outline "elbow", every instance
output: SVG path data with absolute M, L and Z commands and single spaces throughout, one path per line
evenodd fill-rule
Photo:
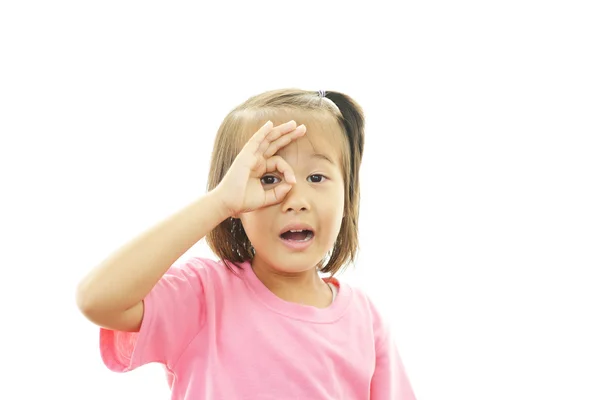
M 82 312 L 85 316 L 89 312 L 90 304 L 88 292 L 84 285 L 81 281 L 76 288 L 75 298 L 76 304 L 80 312 Z
M 94 300 L 93 290 L 90 289 L 85 279 L 78 284 L 76 288 L 75 299 L 77 307 L 82 314 L 88 318 L 92 316 L 97 312 L 98 308 L 98 302 Z

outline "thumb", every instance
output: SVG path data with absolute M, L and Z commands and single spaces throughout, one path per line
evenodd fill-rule
M 272 189 L 267 190 L 265 193 L 265 206 L 267 206 L 279 203 L 283 200 L 292 187 L 292 185 L 286 182 L 282 182 L 276 186 Z

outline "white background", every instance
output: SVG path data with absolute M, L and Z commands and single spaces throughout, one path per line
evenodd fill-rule
M 74 290 L 82 276 L 122 244 L 203 194 L 211 148 L 216 129 L 228 111 L 251 95 L 281 87 L 346 91 L 363 105 L 367 118 L 360 228 L 362 247 L 356 268 L 339 277 L 366 290 L 393 325 L 400 352 L 418 399 L 600 399 L 599 291 L 600 231 L 600 103 L 599 16 L 591 1 L 460 1 L 403 2 L 395 5 L 375 2 L 268 2 L 46 1 L 4 1 L 0 7 L 0 87 L 1 261 L 0 398 L 167 399 L 169 394 L 161 367 L 155 363 L 123 375 L 108 371 L 100 361 L 97 329 L 77 312 Z M 202 241 L 183 256 L 210 255 Z

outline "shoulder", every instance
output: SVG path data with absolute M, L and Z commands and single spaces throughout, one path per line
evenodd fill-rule
M 332 283 L 337 286 L 341 290 L 346 290 L 351 293 L 352 301 L 354 305 L 362 308 L 371 315 L 375 318 L 379 319 L 381 316 L 377 306 L 376 306 L 368 292 L 363 288 L 357 285 L 353 285 L 335 278 L 328 278 L 327 281 Z
M 183 278 L 202 278 L 218 274 L 221 269 L 226 267 L 219 261 L 217 261 L 206 258 L 198 257 L 190 257 L 176 261 L 167 271 L 166 275 L 172 275 L 179 276 Z
M 379 305 L 370 294 L 363 290 L 361 290 L 366 301 L 368 305 L 370 311 L 373 316 L 374 322 L 379 324 L 383 324 L 385 319 L 381 311 L 381 309 Z
M 197 273 L 209 270 L 214 269 L 219 262 L 206 258 L 194 256 L 189 257 L 184 259 L 181 259 L 174 263 L 169 270 L 176 269 L 181 270 L 187 273 Z
M 179 281 L 179 284 L 185 284 L 202 289 L 207 286 L 212 286 L 213 288 L 220 283 L 226 284 L 234 279 L 236 279 L 240 268 L 232 263 L 214 260 L 201 257 L 189 257 L 178 261 L 171 266 L 162 279 Z
M 373 296 L 365 289 L 356 285 L 352 285 L 345 283 L 340 283 L 340 287 L 352 292 L 352 303 L 354 308 L 360 310 L 366 324 L 371 327 L 376 341 L 378 342 L 386 337 L 390 329 L 389 322 L 382 311 L 379 304 L 373 300 Z

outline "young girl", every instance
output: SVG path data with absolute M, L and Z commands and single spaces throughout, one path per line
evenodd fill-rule
M 365 293 L 332 277 L 354 259 L 358 246 L 359 171 L 363 150 L 364 119 L 361 107 L 344 93 L 276 89 L 251 98 L 227 114 L 218 132 L 213 150 L 207 194 L 121 248 L 92 271 L 78 285 L 77 304 L 84 315 L 100 327 L 100 350 L 104 364 L 113 371 L 126 372 L 151 362 L 163 363 L 166 369 L 173 399 L 198 399 L 407 400 L 415 398 L 388 327 Z M 204 237 L 220 261 L 194 257 L 183 263 L 173 264 L 189 249 Z M 331 274 L 322 279 L 318 272 Z

